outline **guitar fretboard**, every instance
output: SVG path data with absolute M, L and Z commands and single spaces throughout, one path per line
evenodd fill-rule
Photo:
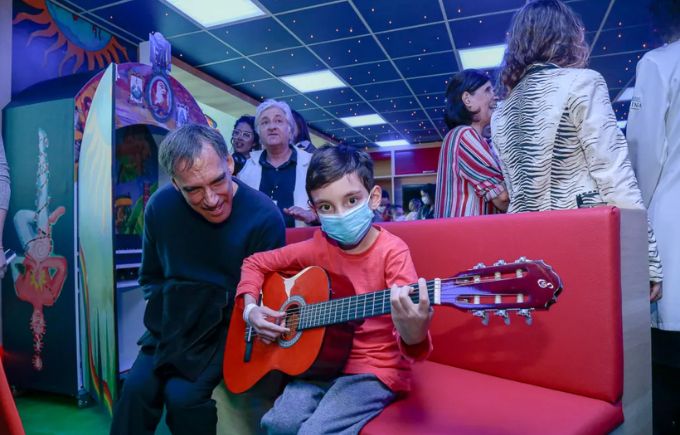
M 298 312 L 297 329 L 301 330 L 314 328 L 373 317 L 391 313 L 390 290 L 384 290 L 373 292 L 329 301 L 320 303 L 302 306 Z M 427 281 L 429 299 L 431 304 L 435 303 L 435 287 L 439 285 L 440 280 Z M 412 301 L 417 304 L 419 300 L 419 294 L 417 290 L 409 295 Z M 411 286 L 417 289 L 417 283 Z M 289 313 L 289 317 L 295 313 Z

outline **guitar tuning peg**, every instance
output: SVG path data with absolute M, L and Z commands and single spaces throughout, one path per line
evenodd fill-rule
M 507 310 L 502 309 L 500 310 L 496 310 L 494 314 L 502 318 L 503 318 L 505 325 L 509 325 L 510 323 L 510 319 Z
M 479 269 L 484 268 L 487 266 L 484 263 L 480 262 L 481 263 L 477 263 L 473 268 L 474 269 Z
M 505 260 L 501 259 L 499 259 L 496 263 L 492 264 L 495 266 L 499 266 L 507 264 Z
M 480 317 L 484 326 L 487 326 L 489 323 L 489 316 L 487 311 L 483 310 L 475 310 L 477 311 L 473 311 L 473 316 L 478 317 Z
M 532 317 L 531 310 L 529 309 L 521 309 L 516 313 L 520 316 L 524 317 L 527 325 L 531 326 L 533 318 Z
M 516 261 L 518 263 L 523 263 L 528 261 L 526 257 L 524 256 L 519 257 Z

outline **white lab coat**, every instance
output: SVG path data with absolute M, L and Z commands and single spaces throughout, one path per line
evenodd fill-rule
M 649 219 L 656 236 L 660 257 L 664 267 L 663 296 L 653 311 L 652 324 L 660 329 L 680 331 L 680 40 L 651 51 L 644 55 L 637 65 L 636 84 L 629 112 L 627 131 L 631 162 L 637 177 L 643 200 L 648 210 Z

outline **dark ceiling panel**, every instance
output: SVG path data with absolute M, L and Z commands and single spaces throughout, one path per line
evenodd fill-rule
M 368 101 L 389 98 L 409 96 L 413 94 L 412 93 L 402 80 L 398 81 L 355 87 L 356 91 Z
M 401 98 L 393 98 L 381 100 L 373 101 L 372 100 L 371 105 L 379 112 L 388 112 L 404 110 L 413 110 L 419 107 L 418 103 L 416 99 L 411 97 L 405 97 Z
M 312 122 L 314 121 L 334 119 L 332 115 L 326 111 L 319 108 L 312 108 L 314 109 L 303 110 L 299 111 L 308 122 Z
M 230 85 L 235 85 L 249 81 L 266 79 L 272 77 L 248 60 L 240 58 L 239 59 L 213 64 L 198 68 L 220 79 Z
M 310 44 L 354 36 L 365 35 L 368 31 L 359 18 L 349 3 L 342 2 L 280 15 L 278 17 L 290 31 L 307 44 Z
M 598 31 L 605 13 L 609 6 L 611 0 L 576 0 L 569 3 L 569 6 L 578 14 L 579 14 L 584 24 L 586 31 Z M 610 12 L 610 17 L 614 16 Z
M 424 120 L 428 120 L 426 113 L 421 110 L 415 110 L 411 111 L 389 112 L 383 114 L 383 118 L 389 122 L 396 126 L 399 122 L 408 122 Z
M 375 113 L 373 109 L 369 105 L 365 103 L 355 103 L 353 104 L 343 105 L 328 107 L 327 110 L 337 117 L 345 117 L 362 115 Z
M 506 39 L 506 33 L 511 23 L 512 13 L 501 14 L 472 18 L 450 22 L 450 26 L 457 49 L 461 49 L 475 47 L 500 44 L 504 43 Z
M 408 58 L 398 59 L 394 61 L 398 68 L 405 78 L 434 75 L 457 71 L 458 69 L 453 51 L 450 52 L 430 55 L 426 55 Z
M 333 89 L 309 93 L 306 95 L 320 106 L 325 107 L 354 103 L 362 101 L 361 97 L 356 92 L 350 88 L 340 88 L 336 89 Z
M 448 20 L 488 14 L 500 11 L 516 10 L 525 4 L 527 0 L 504 0 L 495 2 L 479 0 L 451 0 L 443 2 Z
M 373 32 L 378 32 L 395 29 L 399 28 L 426 24 L 443 20 L 438 0 L 419 0 L 415 2 L 412 0 L 362 0 L 353 2 L 368 23 Z
M 421 27 L 384 33 L 377 36 L 389 55 L 394 58 L 451 50 L 452 48 L 445 23 L 440 23 Z
M 444 74 L 439 76 L 407 80 L 416 95 L 439 93 L 445 91 L 449 80 L 452 74 Z
M 602 31 L 595 45 L 592 50 L 592 55 L 598 55 L 632 51 L 644 51 L 661 46 L 662 42 L 660 38 L 657 34 L 653 33 L 649 26 L 638 25 L 633 27 L 613 29 Z
M 268 98 L 280 98 L 285 96 L 298 94 L 295 90 L 276 79 L 266 80 L 238 85 L 234 86 L 238 89 L 252 96 L 264 96 Z
M 169 39 L 172 46 L 173 54 L 179 57 L 184 61 L 197 66 L 202 64 L 215 62 L 232 59 L 239 57 L 237 53 L 227 47 L 221 42 L 206 32 L 198 32 Z
M 309 47 L 314 51 L 322 58 L 322 60 L 332 67 L 347 66 L 358 63 L 374 62 L 385 60 L 384 54 L 372 37 L 359 37 L 315 45 Z
M 298 46 L 300 45 L 296 39 L 272 18 L 267 17 L 211 29 L 210 32 L 220 39 L 246 55 L 249 55 Z
M 329 0 L 293 0 L 295 1 L 287 0 L 258 0 L 264 7 L 272 13 L 275 14 L 298 9 L 303 8 L 311 7 L 324 4 L 329 2 Z
M 337 68 L 336 71 L 345 81 L 352 85 L 360 85 L 399 79 L 400 78 L 395 68 L 388 62 L 377 62 L 368 64 L 347 67 Z
M 323 65 L 314 54 L 310 52 L 308 48 L 301 47 L 268 54 L 264 54 L 250 57 L 252 60 L 276 76 L 283 76 L 325 69 Z
M 123 28 L 143 40 L 147 40 L 150 32 L 161 32 L 165 37 L 169 37 L 201 30 L 197 25 L 177 12 L 172 8 L 158 1 L 138 0 L 134 0 L 94 11 L 93 14 L 108 22 Z

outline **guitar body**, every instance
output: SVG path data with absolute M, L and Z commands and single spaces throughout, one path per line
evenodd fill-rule
M 226 386 L 232 393 L 240 393 L 249 389 L 271 371 L 279 371 L 291 376 L 302 377 L 310 376 L 316 379 L 333 376 L 343 367 L 351 349 L 353 334 L 353 326 L 347 323 L 300 331 L 296 330 L 296 317 L 292 315 L 287 325 L 292 330 L 275 342 L 268 345 L 253 336 L 250 342 L 246 341 L 247 326 L 243 319 L 242 309 L 235 308 L 231 318 L 224 356 L 223 373 Z M 333 277 L 333 287 L 331 291 L 329 275 L 320 267 L 310 267 L 290 278 L 285 278 L 278 274 L 270 274 L 265 280 L 263 287 L 263 299 L 262 304 L 272 309 L 294 313 L 300 306 L 328 301 L 332 297 L 342 297 L 354 295 L 354 290 L 350 283 L 342 277 Z M 249 353 L 249 361 L 244 357 Z

